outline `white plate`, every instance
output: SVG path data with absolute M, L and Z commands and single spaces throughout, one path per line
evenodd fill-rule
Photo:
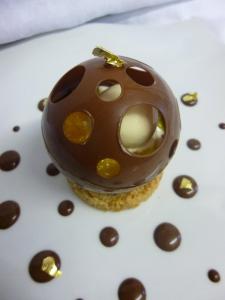
M 0 135 L 0 153 L 10 149 L 16 149 L 21 155 L 22 161 L 17 168 L 10 172 L 0 172 L 0 202 L 11 199 L 17 201 L 21 207 L 21 215 L 17 222 L 9 229 L 0 231 L 0 300 L 7 300 L 73 300 L 80 297 L 86 300 L 117 300 L 117 290 L 122 280 L 128 277 L 135 277 L 142 281 L 147 291 L 147 299 L 166 300 L 223 300 L 225 295 L 225 194 L 224 175 L 225 131 L 218 128 L 218 123 L 225 121 L 224 81 L 225 75 L 225 50 L 199 20 L 162 28 L 150 28 L 110 25 L 87 25 L 76 29 L 44 36 L 22 42 L 16 45 L 2 48 L 0 52 L 0 86 L 1 101 L 0 118 L 1 122 Z M 177 97 L 186 92 L 197 91 L 199 95 L 199 103 L 194 107 L 186 107 L 179 102 L 182 121 L 182 129 L 181 140 L 176 155 L 166 170 L 161 185 L 151 199 L 135 209 L 118 213 L 104 213 L 89 207 L 74 196 L 62 175 L 54 177 L 47 176 L 45 169 L 50 160 L 43 144 L 40 127 L 41 113 L 36 107 L 38 100 L 48 95 L 54 84 L 63 73 L 78 63 L 91 57 L 91 50 L 98 44 L 103 45 L 116 53 L 132 57 L 152 65 L 169 83 Z M 45 284 L 38 284 L 31 279 L 28 272 L 28 265 L 33 255 L 44 249 L 52 249 L 61 256 L 63 276 Z M 178 249 L 170 253 L 160 250 L 153 241 L 153 231 L 158 224 L 166 221 L 175 224 L 182 232 L 182 243 Z M 183 174 L 194 176 L 199 185 L 199 191 L 195 197 L 188 200 L 178 197 L 172 190 L 171 183 L 176 176 Z M 100 243 L 98 236 L 101 229 L 107 225 L 116 227 L 120 235 L 120 239 L 116 247 L 106 248 Z M 58 204 L 65 199 L 73 200 L 76 207 L 74 213 L 68 217 L 61 217 L 57 211 Z M 198 138 L 202 143 L 202 150 L 192 151 L 185 146 L 188 138 Z M 220 271 L 221 280 L 218 284 L 208 280 L 207 272 L 211 267 Z M 16 133 L 11 130 L 14 125 L 19 125 L 22 129 Z

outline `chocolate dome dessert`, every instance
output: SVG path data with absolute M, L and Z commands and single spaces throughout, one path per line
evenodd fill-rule
M 102 48 L 95 48 L 93 54 L 98 57 L 91 59 L 79 64 L 69 71 L 58 81 L 50 94 L 43 113 L 42 126 L 43 137 L 48 151 L 55 164 L 67 178 L 75 191 L 82 198 L 98 198 L 102 197 L 103 204 L 114 196 L 114 200 L 122 195 L 126 197 L 146 188 L 158 178 L 157 186 L 162 172 L 175 152 L 178 143 L 180 131 L 180 119 L 178 107 L 175 97 L 165 81 L 149 66 L 134 59 L 123 56 L 119 57 Z M 130 207 L 130 205 L 118 205 L 123 208 Z M 97 207 L 96 203 L 88 203 Z M 82 197 L 82 190 L 86 196 Z M 103 209 L 109 209 L 106 207 L 99 207 Z

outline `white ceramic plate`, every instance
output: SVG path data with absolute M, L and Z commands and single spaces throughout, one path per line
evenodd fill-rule
M 0 153 L 12 149 L 17 150 L 21 155 L 21 162 L 15 170 L 8 172 L 0 171 L 0 202 L 7 200 L 16 200 L 21 206 L 21 215 L 17 222 L 9 229 L 0 231 L 0 300 L 7 300 L 63 300 L 72 300 L 79 298 L 86 300 L 117 300 L 117 291 L 121 282 L 128 277 L 136 277 L 145 285 L 148 299 L 161 300 L 223 300 L 225 295 L 225 193 L 224 176 L 225 130 L 218 129 L 218 123 L 225 121 L 224 81 L 225 75 L 225 52 L 223 47 L 198 20 L 192 22 L 180 23 L 166 28 L 131 27 L 112 25 L 89 25 L 72 30 L 48 35 L 25 41 L 12 46 L 2 48 L 0 52 L 0 121 Z M 199 104 L 193 107 L 187 107 L 179 102 L 182 121 L 182 133 L 177 153 L 167 168 L 160 186 L 151 199 L 135 209 L 118 213 L 105 213 L 89 207 L 75 197 L 61 174 L 55 177 L 48 176 L 45 171 L 47 165 L 50 161 L 42 140 L 40 127 L 41 113 L 37 108 L 37 101 L 48 95 L 54 84 L 63 73 L 80 62 L 90 58 L 92 49 L 98 44 L 103 45 L 116 53 L 132 57 L 150 64 L 167 80 L 177 97 L 186 92 L 197 91 L 199 95 Z M 38 284 L 31 279 L 28 272 L 28 265 L 34 254 L 45 249 L 52 249 L 61 256 L 63 276 L 48 283 Z M 178 227 L 182 235 L 182 243 L 178 249 L 170 253 L 161 250 L 154 244 L 153 231 L 160 222 L 170 222 Z M 199 191 L 196 196 L 188 200 L 182 199 L 173 192 L 171 185 L 174 178 L 182 174 L 193 176 L 199 184 Z M 121 236 L 118 244 L 111 248 L 103 247 L 98 238 L 100 230 L 106 226 L 114 226 Z M 67 217 L 60 216 L 57 211 L 58 204 L 65 199 L 71 199 L 75 205 L 75 212 Z M 200 151 L 192 151 L 186 147 L 186 141 L 190 138 L 198 138 L 203 145 Z M 210 268 L 218 269 L 222 280 L 218 283 L 210 282 L 206 274 Z M 11 130 L 16 124 L 22 128 L 16 133 Z

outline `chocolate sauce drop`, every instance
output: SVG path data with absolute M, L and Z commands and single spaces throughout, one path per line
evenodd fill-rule
M 13 129 L 14 132 L 18 132 L 20 129 L 20 127 L 18 126 L 14 126 Z
M 20 162 L 20 157 L 19 153 L 13 150 L 11 150 L 4 152 L 0 157 L 0 169 L 4 171 L 8 171 L 12 170 L 16 168 Z
M 219 282 L 220 280 L 220 275 L 218 271 L 214 269 L 212 269 L 208 271 L 208 276 L 209 280 L 210 280 L 215 283 Z
M 37 106 L 40 111 L 43 112 L 44 108 L 45 108 L 45 104 L 46 98 L 43 99 L 39 101 Z
M 72 201 L 68 200 L 65 200 L 63 201 L 59 204 L 58 209 L 59 214 L 61 214 L 63 216 L 67 216 L 71 214 L 72 214 L 72 213 L 74 209 L 74 205 Z
M 225 129 L 225 123 L 221 123 L 218 125 L 220 129 Z
M 55 262 L 57 268 L 60 269 L 61 263 L 59 256 L 54 252 L 50 250 L 45 250 L 36 254 L 31 260 L 29 266 L 29 271 L 30 275 L 34 281 L 41 283 L 44 283 L 52 280 L 55 278 L 51 276 L 46 273 L 47 272 L 42 271 L 42 264 L 44 259 L 49 256 L 54 258 Z
M 190 198 L 194 196 L 197 192 L 198 190 L 198 186 L 196 181 L 191 177 L 187 175 L 183 175 L 176 177 L 173 182 L 173 188 L 176 194 L 183 198 Z
M 47 166 L 46 171 L 49 176 L 55 176 L 59 174 L 60 172 L 59 171 L 53 163 L 51 163 Z
M 157 246 L 161 249 L 165 251 L 173 251 L 178 248 L 181 242 L 181 235 L 178 229 L 173 225 L 169 223 L 161 223 L 161 224 L 157 226 L 154 232 L 154 240 Z
M 199 140 L 195 139 L 189 139 L 187 142 L 187 146 L 192 150 L 199 150 L 201 148 L 201 144 Z
M 118 290 L 118 294 L 119 300 L 145 300 L 147 299 L 145 287 L 143 285 L 140 281 L 134 278 L 128 278 L 121 283 Z
M 99 237 L 102 244 L 107 247 L 111 247 L 117 244 L 117 243 L 119 239 L 119 235 L 116 229 L 112 227 L 106 227 L 101 230 Z
M 20 215 L 20 208 L 18 203 L 14 201 L 9 200 L 1 203 L 0 204 L 0 229 L 7 229 L 13 225 L 16 222 Z

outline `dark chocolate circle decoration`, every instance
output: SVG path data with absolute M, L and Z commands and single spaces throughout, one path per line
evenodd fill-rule
M 130 78 L 136 82 L 137 83 L 144 86 L 149 86 L 153 84 L 154 83 L 154 79 L 152 75 L 149 70 L 145 70 L 144 68 L 136 66 L 131 66 L 126 69 L 126 71 Z
M 10 171 L 16 168 L 20 162 L 20 156 L 18 152 L 14 150 L 10 150 L 1 154 L 0 159 L 0 169 L 4 171 Z
M 99 237 L 102 244 L 107 247 L 111 247 L 117 244 L 117 243 L 119 239 L 119 235 L 116 229 L 112 227 L 106 227 L 101 230 Z
M 58 207 L 58 211 L 60 215 L 65 216 L 69 216 L 71 213 L 72 215 L 72 213 L 74 209 L 74 205 L 72 201 L 68 200 L 65 200 L 61 202 Z
M 194 150 L 199 150 L 201 147 L 201 142 L 199 140 L 192 138 L 193 139 L 189 139 L 187 142 L 187 145 L 189 149 Z
M 119 300 L 146 300 L 147 298 L 146 291 L 144 286 L 138 279 L 134 278 L 128 278 L 121 283 L 118 290 L 118 294 Z
M 219 125 L 218 125 L 220 129 L 225 129 L 225 123 L 219 123 Z
M 20 127 L 18 126 L 14 126 L 13 129 L 14 132 L 18 132 L 20 129 Z
M 60 173 L 58 169 L 59 168 L 55 168 L 57 167 L 52 163 L 51 163 L 46 167 L 46 171 L 49 176 L 55 176 L 59 174 Z
M 18 203 L 14 201 L 9 200 L 1 203 L 0 204 L 0 229 L 7 229 L 13 225 L 15 224 L 15 223 L 18 219 L 20 215 L 20 207 Z
M 54 279 L 55 278 L 54 276 L 50 276 L 47 272 L 43 271 L 43 263 L 44 259 L 49 258 L 49 257 L 54 259 L 55 267 L 59 270 L 61 266 L 60 256 L 59 258 L 58 254 L 53 251 L 49 250 L 45 250 L 36 254 L 31 260 L 29 266 L 29 272 L 32 279 L 37 282 L 41 283 L 45 283 L 50 281 Z
M 176 177 L 173 182 L 173 188 L 176 194 L 183 198 L 192 198 L 197 193 L 198 189 L 198 185 L 196 181 L 191 176 L 185 175 L 181 175 L 177 177 Z
M 215 283 L 219 282 L 220 280 L 220 275 L 218 271 L 214 269 L 210 269 L 208 272 L 208 276 L 209 280 Z
M 157 226 L 154 232 L 154 240 L 157 246 L 161 249 L 168 252 L 176 250 L 180 245 L 181 241 L 181 235 L 179 230 L 173 224 L 167 223 L 161 223 L 161 224 Z
M 68 96 L 70 94 L 77 88 L 81 81 L 84 75 L 85 71 L 85 70 L 84 66 L 79 65 L 74 68 L 66 73 L 59 81 L 54 88 L 50 96 L 53 103 L 56 103 L 60 101 L 64 98 Z

